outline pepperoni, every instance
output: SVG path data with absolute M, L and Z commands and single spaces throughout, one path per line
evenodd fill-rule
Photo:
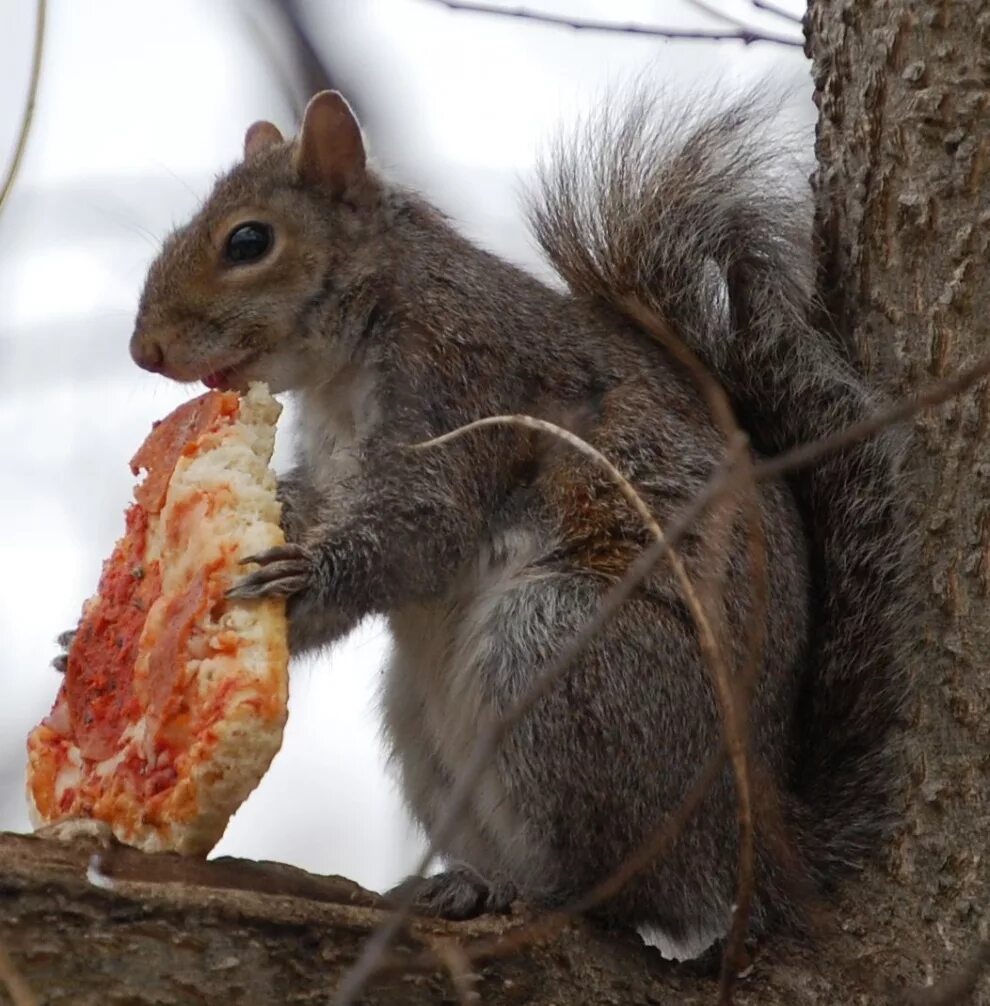
M 160 511 L 165 499 L 167 488 L 177 462 L 183 454 L 192 452 L 199 437 L 213 428 L 221 417 L 236 416 L 239 408 L 239 396 L 233 392 L 210 391 L 180 406 L 164 419 L 154 424 L 151 432 L 130 462 L 132 473 L 136 476 L 142 468 L 149 474 L 135 490 L 135 498 L 149 513 L 156 514 Z
M 139 643 L 149 609 L 162 592 L 158 563 L 144 564 L 149 515 L 160 512 L 177 461 L 184 454 L 194 451 L 198 438 L 238 412 L 239 400 L 237 394 L 212 391 L 182 405 L 156 425 L 130 463 L 134 474 L 145 468 L 147 476 L 135 491 L 136 502 L 126 512 L 126 532 L 104 564 L 97 597 L 88 605 L 70 649 L 65 684 L 70 726 L 83 757 L 99 761 L 114 754 L 126 724 L 138 715 L 139 706 L 134 687 L 134 671 Z M 168 691 L 174 678 L 167 679 L 159 658 L 159 674 L 152 676 L 155 696 Z M 167 624 L 166 640 L 182 629 L 180 625 Z M 167 661 L 174 671 L 178 661 L 177 653 Z
M 136 710 L 133 687 L 134 668 L 139 640 L 149 608 L 162 591 L 158 564 L 145 565 L 143 560 L 147 533 L 148 516 L 136 503 L 126 512 L 126 532 L 103 567 L 97 599 L 88 606 L 74 638 L 69 654 L 65 682 L 72 731 L 83 757 L 99 760 L 114 754 L 120 735 Z
M 160 726 L 174 710 L 170 708 L 173 698 L 181 695 L 182 675 L 185 666 L 187 644 L 194 625 L 216 598 L 220 587 L 214 582 L 211 591 L 210 574 L 223 562 L 217 562 L 199 570 L 187 588 L 168 602 L 162 621 L 162 631 L 149 654 L 148 676 L 143 697 L 149 720 L 153 728 Z

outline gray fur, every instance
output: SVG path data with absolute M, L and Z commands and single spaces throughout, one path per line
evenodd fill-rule
M 532 207 L 533 226 L 549 258 L 576 294 L 613 304 L 630 291 L 658 312 L 720 378 L 758 450 L 773 454 L 844 428 L 878 410 L 879 398 L 827 337 L 815 329 L 807 200 L 796 198 L 766 144 L 766 101 L 755 93 L 701 122 L 687 123 L 660 113 L 649 98 L 640 97 L 619 120 L 597 119 L 586 132 L 584 147 L 570 151 L 545 168 L 542 199 Z M 813 619 L 801 699 L 799 751 L 789 787 L 804 808 L 814 808 L 802 833 L 809 861 L 823 880 L 839 867 L 857 863 L 887 828 L 899 764 L 890 733 L 902 710 L 908 686 L 902 622 L 908 614 L 904 528 L 897 475 L 902 445 L 901 433 L 893 430 L 828 458 L 791 482 L 811 543 L 812 575 L 820 603 Z M 714 262 L 726 285 L 730 324 L 711 325 L 712 283 L 700 262 Z
M 186 380 L 256 350 L 236 380 L 264 379 L 299 396 L 301 433 L 297 466 L 280 486 L 290 550 L 277 550 L 236 588 L 242 596 L 288 594 L 293 650 L 329 644 L 371 612 L 388 617 L 395 641 L 383 691 L 386 730 L 408 806 L 429 833 L 482 725 L 501 715 L 597 606 L 650 538 L 608 478 L 586 460 L 527 432 L 492 428 L 424 453 L 405 447 L 487 415 L 517 411 L 567 423 L 607 455 L 637 485 L 661 523 L 668 524 L 713 474 L 725 447 L 694 385 L 652 340 L 622 316 L 619 298 L 632 294 L 652 307 L 701 354 L 725 384 L 759 450 L 769 453 L 828 432 L 872 410 L 873 393 L 810 321 L 808 248 L 791 206 L 765 188 L 766 157 L 749 142 L 749 109 L 739 105 L 673 138 L 654 128 L 649 108 L 641 103 L 615 122 L 599 121 L 588 145 L 551 164 L 534 213 L 538 237 L 571 291 L 557 292 L 463 239 L 435 209 L 369 171 L 342 194 L 303 183 L 293 169 L 295 144 L 277 144 L 223 177 L 199 216 L 171 238 L 149 277 L 135 334 L 136 356 Z M 669 571 L 661 567 L 624 607 L 557 687 L 503 743 L 445 853 L 462 865 L 429 884 L 424 907 L 456 915 L 502 907 L 513 893 L 544 906 L 565 904 L 611 872 L 680 802 L 720 736 L 720 721 L 691 620 Z M 792 482 L 763 485 L 760 504 L 768 545 L 767 641 L 750 714 L 753 752 L 783 795 L 786 824 L 807 874 L 821 879 L 868 848 L 885 819 L 886 734 L 903 690 L 894 624 L 899 566 L 891 444 L 882 439 L 845 452 Z M 676 940 L 725 928 L 735 890 L 737 830 L 732 782 L 726 771 L 673 849 L 600 910 L 609 921 L 661 929 Z M 741 666 L 752 607 L 744 526 L 734 527 L 721 556 L 708 555 L 711 536 L 702 522 L 680 547 L 689 571 L 697 579 L 716 562 L 725 565 L 724 610 L 735 663 Z M 213 279 L 209 235 L 240 206 L 262 215 L 288 236 L 271 266 Z M 780 837 L 759 829 L 755 926 L 796 918 L 794 866 L 780 860 Z

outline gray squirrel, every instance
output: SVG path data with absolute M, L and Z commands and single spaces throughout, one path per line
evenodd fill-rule
M 130 349 L 138 365 L 173 379 L 238 389 L 257 379 L 297 399 L 300 436 L 296 464 L 278 485 L 288 545 L 265 554 L 232 593 L 243 598 L 287 596 L 292 653 L 332 644 L 371 613 L 386 616 L 395 643 L 382 690 L 386 732 L 406 803 L 429 835 L 482 725 L 500 715 L 563 646 L 652 539 L 609 477 L 589 460 L 526 430 L 488 427 L 426 452 L 408 447 L 492 414 L 524 413 L 566 424 L 616 464 L 665 525 L 700 491 L 724 458 L 725 441 L 693 379 L 627 311 L 632 298 L 699 356 L 727 392 L 758 458 L 828 434 L 873 412 L 878 400 L 833 335 L 818 325 L 805 209 L 782 189 L 757 131 L 758 103 L 744 98 L 696 121 L 669 124 L 647 98 L 607 114 L 547 164 L 530 210 L 536 236 L 567 289 L 552 288 L 465 239 L 422 197 L 386 180 L 368 164 L 360 126 L 341 95 L 324 91 L 309 102 L 298 139 L 286 141 L 272 123 L 257 122 L 246 133 L 243 161 L 222 177 L 194 219 L 171 234 L 147 276 Z M 759 509 L 767 545 L 765 644 L 748 718 L 753 759 L 777 793 L 789 856 L 757 819 L 755 929 L 800 922 L 800 889 L 828 884 L 872 850 L 889 825 L 897 762 L 892 735 L 907 691 L 902 639 L 904 557 L 896 439 L 888 435 L 852 446 L 789 478 L 760 485 Z M 504 740 L 444 851 L 449 868 L 423 883 L 419 909 L 456 918 L 505 909 L 517 897 L 541 906 L 565 905 L 611 873 L 679 804 L 721 736 L 720 717 L 693 623 L 668 566 L 661 563 L 558 684 Z M 606 923 L 658 930 L 677 942 L 704 941 L 725 931 L 735 895 L 738 841 L 734 781 L 726 768 L 673 848 L 597 910 Z M 754 609 L 745 524 L 739 519 L 721 539 L 702 520 L 678 547 L 692 578 L 718 571 L 732 665 L 742 667 Z

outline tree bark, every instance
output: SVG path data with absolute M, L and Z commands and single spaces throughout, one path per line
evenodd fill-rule
M 815 185 L 826 303 L 869 370 L 896 396 L 968 365 L 989 351 L 990 266 L 990 4 L 984 0 L 816 0 L 811 7 L 809 40 L 819 112 Z M 990 439 L 990 391 L 984 386 L 915 421 L 907 468 L 911 534 L 915 535 L 917 614 L 912 627 L 916 690 L 906 735 L 910 790 L 903 828 L 882 876 L 869 878 L 863 892 L 871 927 L 899 930 L 937 975 L 988 935 L 990 902 L 990 677 L 986 664 L 990 645 Z M 985 980 L 982 1001 L 990 1001 Z
M 385 912 L 377 896 L 342 878 L 313 876 L 281 864 L 226 860 L 207 863 L 171 855 L 148 855 L 116 844 L 109 849 L 87 839 L 66 843 L 26 836 L 0 835 L 0 945 L 37 1001 L 48 1006 L 192 1006 L 227 1002 L 238 1006 L 325 1003 Z M 553 939 L 529 943 L 513 954 L 475 964 L 476 990 L 485 1006 L 600 1006 L 608 1003 L 650 1006 L 707 1006 L 716 1000 L 717 979 L 705 967 L 670 965 L 634 938 L 608 933 L 577 921 Z M 795 1003 L 842 1004 L 884 1002 L 887 984 L 918 983 L 925 977 L 919 958 L 882 933 L 864 956 L 854 906 L 842 906 L 836 918 L 843 922 L 816 948 L 778 938 L 761 949 L 738 989 L 739 1006 L 790 1006 Z M 461 943 L 496 938 L 533 920 L 519 912 L 460 924 L 417 918 L 395 947 L 398 957 L 409 957 L 444 940 Z M 400 1006 L 458 1002 L 449 972 L 439 964 L 423 972 L 394 971 L 374 982 L 361 1003 Z M 0 1003 L 9 977 L 0 959 Z
M 820 116 L 815 179 L 824 300 L 853 350 L 895 396 L 964 366 L 990 350 L 985 312 L 990 305 L 990 3 L 977 0 L 813 0 L 809 36 Z M 776 938 L 760 948 L 736 996 L 741 1005 L 889 1003 L 891 990 L 917 987 L 958 970 L 986 932 L 990 887 L 990 676 L 983 667 L 990 644 L 990 440 L 990 393 L 984 388 L 916 421 L 906 476 L 917 543 L 916 694 L 905 732 L 909 780 L 903 829 L 880 863 L 844 884 L 836 904 L 828 906 L 814 947 Z M 284 866 L 228 861 L 209 864 L 115 848 L 0 835 L 0 945 L 39 1002 L 57 1004 L 327 1003 L 338 980 L 384 914 L 378 898 L 339 878 L 316 878 Z M 555 939 L 477 965 L 477 990 L 485 1004 L 712 1003 L 717 982 L 694 967 L 674 967 L 630 940 L 576 922 Z M 439 966 L 422 974 L 389 973 L 361 1001 L 396 1005 L 458 1001 L 450 976 Z M 397 945 L 409 957 L 437 941 L 496 937 L 530 920 L 522 913 L 458 924 L 416 919 Z M 0 956 L 0 997 L 16 980 Z M 990 1004 L 986 978 L 968 1001 Z

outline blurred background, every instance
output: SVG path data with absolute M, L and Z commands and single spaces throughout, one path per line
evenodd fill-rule
M 790 102 L 810 159 L 814 116 L 808 67 L 800 47 L 765 41 L 670 39 L 627 31 L 608 33 L 454 8 L 437 0 L 169 0 L 48 0 L 42 71 L 32 130 L 16 184 L 0 214 L 0 767 L 0 829 L 27 830 L 23 792 L 24 738 L 51 706 L 59 678 L 49 666 L 57 633 L 73 625 L 119 533 L 132 482 L 126 463 L 154 420 L 199 391 L 139 371 L 128 358 L 127 341 L 144 273 L 163 235 L 193 211 L 216 175 L 240 156 L 244 129 L 264 117 L 292 134 L 308 94 L 329 82 L 347 94 L 363 122 L 371 151 L 385 173 L 423 191 L 479 243 L 531 269 L 542 269 L 520 213 L 520 199 L 541 150 L 608 90 L 638 75 L 678 94 L 728 89 L 765 78 L 792 94 Z M 329 653 L 293 666 L 290 717 L 283 748 L 259 788 L 236 815 L 215 853 L 281 860 L 318 872 L 344 874 L 375 890 L 393 884 L 411 868 L 423 842 L 404 811 L 380 745 L 375 695 L 389 643 L 386 627 L 373 620 Z M 555 0 L 534 0 L 525 10 L 568 19 L 667 27 L 682 32 L 740 32 L 739 24 L 800 41 L 800 18 L 803 0 Z M 38 4 L 33 0 L 4 0 L 0 6 L 0 173 L 15 147 L 29 83 Z M 287 467 L 292 448 L 290 401 L 280 425 L 275 467 Z M 517 9 L 518 2 L 481 5 Z

